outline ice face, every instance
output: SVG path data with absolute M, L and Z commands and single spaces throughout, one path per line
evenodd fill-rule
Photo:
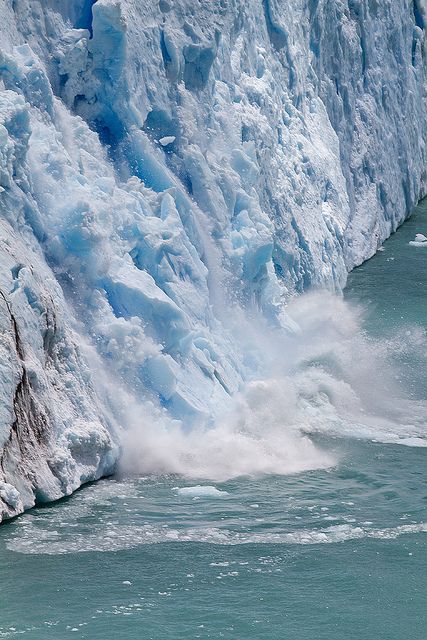
M 258 315 L 276 329 L 290 324 L 283 311 L 283 300 L 314 286 L 340 290 L 350 269 L 372 255 L 425 191 L 425 2 L 343 2 L 215 0 L 194 5 L 193 0 L 149 2 L 137 0 L 7 1 L 0 6 L 0 197 L 1 217 L 0 268 L 2 329 L 0 375 L 0 501 L 5 515 L 13 515 L 37 501 L 54 499 L 114 469 L 119 431 L 143 418 L 154 424 L 210 425 L 220 407 L 257 373 L 257 358 L 238 334 L 247 315 Z

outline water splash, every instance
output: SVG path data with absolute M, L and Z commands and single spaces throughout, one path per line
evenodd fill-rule
M 168 419 L 167 414 L 152 404 L 134 407 L 127 416 L 130 428 L 123 433 L 122 473 L 160 474 L 175 473 L 186 477 L 222 481 L 242 475 L 287 474 L 332 466 L 337 462 L 334 455 L 316 446 L 310 436 L 316 432 L 373 439 L 411 445 L 425 445 L 426 406 L 406 398 L 401 386 L 398 373 L 390 358 L 399 350 L 420 350 L 420 340 L 425 347 L 425 337 L 419 333 L 411 346 L 405 332 L 391 341 L 375 339 L 367 335 L 363 327 L 363 310 L 330 293 L 317 293 L 302 296 L 292 301 L 286 309 L 286 327 L 271 329 L 261 317 L 248 319 L 236 312 L 230 329 L 245 357 L 248 374 L 247 381 L 225 407 L 210 407 L 211 422 L 188 431 L 180 422 Z

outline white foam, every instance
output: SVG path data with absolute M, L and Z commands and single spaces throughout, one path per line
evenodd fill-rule
M 427 353 L 427 342 L 424 333 L 415 331 L 395 335 L 392 340 L 374 340 L 366 335 L 363 328 L 363 313 L 339 297 L 324 293 L 300 296 L 287 306 L 287 329 L 269 327 L 260 318 L 244 319 L 236 309 L 230 321 L 230 329 L 250 365 L 247 382 L 221 406 L 206 424 L 197 425 L 190 430 L 177 421 L 168 420 L 164 414 L 148 412 L 137 407 L 129 422 L 134 425 L 124 434 L 122 469 L 126 474 L 178 474 L 187 478 L 220 482 L 240 476 L 283 475 L 330 467 L 336 464 L 335 456 L 318 448 L 309 437 L 314 433 L 360 438 L 410 446 L 426 445 L 427 404 L 406 398 L 396 379 L 399 373 L 390 361 L 391 354 L 401 353 L 406 359 L 413 354 Z
M 20 535 L 14 537 L 8 541 L 7 546 L 10 551 L 33 555 L 53 555 L 90 552 L 109 552 L 133 548 L 143 545 L 176 542 L 192 542 L 221 545 L 267 544 L 296 545 L 334 544 L 359 539 L 395 539 L 403 535 L 427 533 L 427 523 L 417 523 L 384 528 L 346 524 L 336 525 L 320 529 L 303 529 L 292 531 L 274 532 L 239 532 L 213 527 L 209 527 L 173 529 L 168 527 L 147 525 L 143 526 L 123 525 L 118 523 L 107 537 L 103 527 L 96 524 L 91 533 L 79 533 L 67 539 L 53 541 L 47 540 L 42 536 L 36 526 L 32 525 L 20 530 Z

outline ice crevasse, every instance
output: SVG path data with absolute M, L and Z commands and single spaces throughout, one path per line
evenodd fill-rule
M 350 269 L 372 255 L 426 191 L 426 4 L 424 0 L 155 0 L 1 0 L 0 11 L 0 517 L 11 517 L 36 503 L 68 495 L 80 485 L 113 472 L 120 453 L 120 429 L 140 411 L 156 418 L 182 422 L 186 428 L 213 420 L 217 408 L 239 390 L 252 364 L 235 335 L 229 313 L 258 313 L 274 328 L 287 323 L 282 302 L 314 286 L 340 290 Z

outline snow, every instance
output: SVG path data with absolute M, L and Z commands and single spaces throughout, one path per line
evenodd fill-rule
M 212 425 L 216 415 L 256 373 L 259 354 L 253 353 L 246 316 L 261 316 L 275 329 L 295 330 L 282 305 L 295 294 L 316 286 L 340 290 L 350 269 L 372 255 L 405 218 L 426 187 L 425 34 L 425 0 L 380 3 L 312 0 L 234 0 L 194 1 L 89 0 L 7 0 L 0 5 L 0 291 L 0 450 L 0 488 L 0 507 L 6 518 L 39 501 L 66 496 L 83 483 L 114 471 L 122 428 L 139 429 L 142 422 L 176 426 Z

